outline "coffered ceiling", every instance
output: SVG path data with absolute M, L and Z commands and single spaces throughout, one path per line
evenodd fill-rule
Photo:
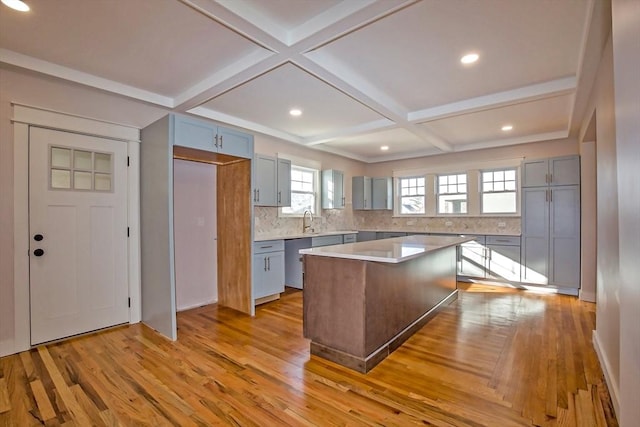
M 205 117 L 303 145 L 370 162 L 568 137 L 580 125 L 583 95 L 592 85 L 584 68 L 596 66 L 599 53 L 590 51 L 594 14 L 598 13 L 600 0 L 106 0 L 26 0 L 32 11 L 20 14 L 0 4 L 0 62 L 28 69 L 187 113 Z M 470 51 L 479 54 L 478 62 L 464 66 L 459 59 Z M 288 112 L 297 107 L 303 114 L 293 118 Z M 500 130 L 506 124 L 513 126 L 511 131 Z

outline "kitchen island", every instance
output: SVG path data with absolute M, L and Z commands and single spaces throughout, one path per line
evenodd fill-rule
M 304 336 L 311 340 L 310 348 L 311 354 L 322 357 L 363 373 L 369 371 L 425 324 L 439 309 L 457 298 L 456 273 L 456 246 L 473 238 L 466 237 L 426 236 L 414 235 L 405 237 L 304 249 L 299 251 L 303 255 L 304 269 L 303 310 Z

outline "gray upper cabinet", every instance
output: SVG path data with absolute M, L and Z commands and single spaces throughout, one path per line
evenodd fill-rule
M 384 177 L 380 178 L 372 178 L 372 209 L 377 210 L 389 210 L 393 209 L 393 179 L 390 177 Z
M 565 156 L 555 158 L 545 159 L 525 160 L 522 165 L 522 187 L 530 187 L 566 185 L 580 185 L 580 164 L 578 156 Z
M 287 159 L 278 158 L 277 163 L 277 186 L 276 201 L 278 207 L 291 207 L 291 161 Z
M 173 144 L 180 146 L 251 159 L 253 156 L 253 149 L 254 143 L 252 135 L 218 126 L 213 123 L 181 115 L 172 114 L 170 118 L 173 131 Z
M 344 186 L 344 175 L 342 171 L 334 170 L 322 170 L 322 209 L 341 209 L 345 207 Z
M 260 154 L 256 154 L 254 160 L 255 186 L 253 192 L 253 200 L 255 205 L 277 207 L 286 206 L 290 206 L 291 202 L 291 193 L 290 189 L 291 175 L 291 162 L 288 160 Z
M 372 195 L 372 181 L 370 177 L 361 176 L 352 177 L 352 208 L 355 210 L 372 210 L 372 205 L 371 197 Z

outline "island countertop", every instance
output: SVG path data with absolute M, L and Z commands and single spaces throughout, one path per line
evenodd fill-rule
M 473 240 L 473 237 L 424 236 L 420 235 L 413 235 L 409 236 L 378 240 L 303 249 L 299 250 L 299 254 L 368 261 L 390 263 L 399 263 L 422 256 L 427 253 Z

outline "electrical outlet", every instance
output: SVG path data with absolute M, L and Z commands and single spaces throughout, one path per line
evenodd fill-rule
M 504 222 L 499 222 L 498 225 L 499 228 L 503 228 L 506 227 L 506 223 Z

